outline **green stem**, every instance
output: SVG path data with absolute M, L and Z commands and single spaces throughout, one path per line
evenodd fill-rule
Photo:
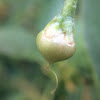
M 73 18 L 74 16 L 77 5 L 78 0 L 66 0 L 63 7 L 61 14 L 63 17 L 68 17 L 69 16 Z
M 61 21 L 61 26 L 63 31 L 67 34 L 74 34 L 74 18 L 75 12 L 77 5 L 78 0 L 66 0 L 63 7 L 61 14 L 62 18 L 63 17 Z

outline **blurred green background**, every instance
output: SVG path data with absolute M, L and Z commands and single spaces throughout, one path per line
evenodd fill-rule
M 39 52 L 36 46 L 36 37 L 37 35 L 53 17 L 60 13 L 63 6 L 64 0 L 0 0 L 0 100 L 100 100 L 100 88 L 99 84 L 100 74 L 100 67 L 99 69 L 100 63 L 100 36 L 100 8 L 99 3 L 100 5 L 100 0 L 79 0 L 78 6 L 76 10 L 75 19 L 75 31 L 76 51 L 73 57 L 66 61 L 59 62 L 52 65 L 50 68 L 56 72 L 59 80 L 59 84 L 57 90 L 54 95 L 49 94 L 55 87 L 56 83 L 55 82 L 55 78 L 53 74 L 47 70 L 47 64 L 44 59 Z

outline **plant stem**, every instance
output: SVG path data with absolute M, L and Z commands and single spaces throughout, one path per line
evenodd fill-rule
M 50 92 L 52 93 L 50 94 L 54 95 L 55 92 L 58 87 L 58 78 L 56 74 L 53 70 L 50 69 L 50 70 L 54 75 L 56 79 L 56 88 Z
M 63 31 L 67 34 L 74 34 L 74 25 L 75 27 L 74 22 L 74 18 L 75 12 L 77 5 L 78 0 L 66 0 L 62 9 L 61 16 L 63 17 L 61 21 L 61 26 Z
M 58 78 L 56 73 L 50 68 L 50 64 L 48 64 L 47 67 L 49 71 L 53 73 L 56 79 L 56 86 L 51 92 L 52 95 L 54 95 L 54 92 L 55 94 L 57 87 L 58 89 Z
M 78 0 L 66 0 L 63 7 L 61 14 L 64 18 L 69 16 L 73 18 L 74 16 L 77 5 Z

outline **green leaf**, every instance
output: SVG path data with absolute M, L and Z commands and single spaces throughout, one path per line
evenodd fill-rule
M 40 54 L 37 49 L 36 44 L 36 39 L 35 39 L 36 37 L 32 34 L 28 34 L 28 32 L 23 29 L 18 27 L 19 26 L 6 26 L 8 27 L 4 27 L 0 29 L 0 54 L 3 55 L 11 57 L 17 59 L 24 59 L 32 61 L 40 62 L 44 61 L 43 60 Z

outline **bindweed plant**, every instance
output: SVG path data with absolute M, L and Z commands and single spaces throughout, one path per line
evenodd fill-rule
M 39 50 L 45 59 L 49 64 L 55 63 L 56 62 L 65 60 L 71 57 L 72 57 L 75 52 L 76 46 L 75 47 L 74 37 L 75 31 L 74 24 L 74 20 L 75 8 L 76 10 L 78 0 L 65 0 L 64 6 L 63 6 L 61 14 L 57 15 L 58 16 L 55 16 L 53 20 L 49 22 L 49 24 L 38 34 L 37 39 L 37 46 Z M 57 76 L 54 71 L 51 70 L 54 74 L 56 77 L 56 82 L 58 86 L 58 80 Z M 54 93 L 56 89 L 54 89 L 53 93 Z M 57 89 L 57 86 L 56 87 Z

